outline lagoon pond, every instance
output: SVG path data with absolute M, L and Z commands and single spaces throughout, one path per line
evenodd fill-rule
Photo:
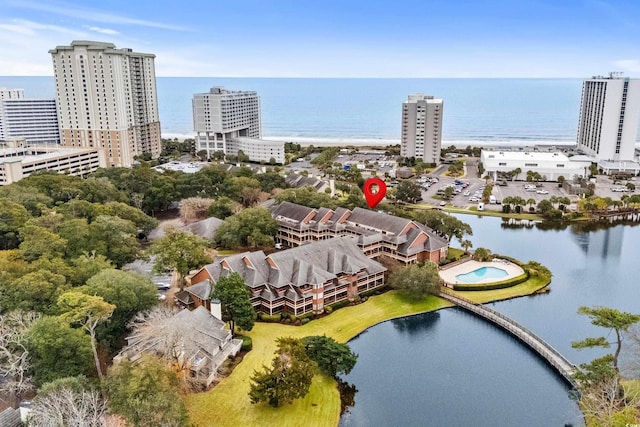
M 359 356 L 356 368 L 342 379 L 356 386 L 355 404 L 341 418 L 340 426 L 542 426 L 582 425 L 583 420 L 576 404 L 569 396 L 569 387 L 544 361 L 517 340 L 496 327 L 457 308 L 384 322 L 365 331 L 348 343 Z M 589 336 L 601 336 L 607 332 L 590 324 L 588 319 L 577 314 L 578 307 L 600 305 L 640 314 L 640 265 L 637 250 L 640 239 L 640 227 L 635 224 L 600 226 L 577 224 L 561 227 L 551 227 L 545 224 L 515 224 L 502 218 L 455 215 L 472 226 L 474 233 L 470 238 L 475 248 L 484 247 L 495 253 L 512 256 L 523 261 L 535 260 L 550 268 L 553 274 L 550 293 L 490 304 L 493 308 L 513 318 L 543 338 L 576 364 L 587 362 L 604 354 L 604 350 L 574 350 L 570 342 Z

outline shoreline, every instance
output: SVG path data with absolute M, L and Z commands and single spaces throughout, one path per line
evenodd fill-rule
M 431 296 L 422 301 L 412 302 L 400 297 L 397 291 L 392 290 L 379 295 L 370 297 L 367 302 L 353 306 L 341 308 L 330 315 L 301 326 L 258 322 L 251 332 L 245 333 L 253 339 L 253 349 L 231 374 L 210 391 L 188 395 L 185 400 L 191 422 L 204 426 L 214 409 L 225 416 L 217 420 L 220 426 L 253 425 L 276 425 L 296 427 L 310 417 L 322 421 L 315 425 L 322 427 L 335 427 L 340 423 L 340 402 L 335 380 L 319 375 L 315 377 L 308 395 L 280 408 L 272 408 L 267 405 L 250 405 L 247 394 L 248 379 L 254 371 L 271 359 L 275 350 L 275 337 L 286 336 L 328 335 L 340 342 L 347 342 L 378 324 L 399 318 L 407 317 L 453 307 L 452 303 L 435 296 Z M 543 283 L 531 279 L 521 284 L 500 290 L 458 292 L 466 297 L 472 292 L 475 301 L 485 303 L 535 295 L 541 289 L 549 286 L 550 280 Z
M 303 146 L 308 146 L 312 145 L 321 147 L 326 146 L 377 146 L 384 147 L 392 145 L 398 145 L 401 143 L 400 138 L 365 138 L 329 137 L 286 136 L 263 136 L 262 139 L 266 141 L 277 141 L 297 143 Z M 471 139 L 467 140 L 443 140 L 441 146 L 446 147 L 452 145 L 461 148 L 468 146 L 495 147 L 516 147 L 539 146 L 572 147 L 576 146 L 576 142 L 568 140 L 524 139 L 514 138 L 513 139 L 495 140 L 480 139 L 476 140 Z M 162 138 L 167 139 L 172 139 L 176 138 L 180 141 L 195 138 L 195 132 L 184 133 L 162 132 Z

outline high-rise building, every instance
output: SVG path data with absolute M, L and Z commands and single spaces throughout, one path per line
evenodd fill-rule
M 217 151 L 222 151 L 228 154 L 228 142 L 229 138 L 244 137 L 259 139 L 261 135 L 260 106 L 259 96 L 253 91 L 230 91 L 220 87 L 214 87 L 207 93 L 194 94 L 192 102 L 194 127 L 196 134 L 196 141 L 197 151 L 204 150 L 210 155 Z
M 258 161 L 284 163 L 284 143 L 277 141 L 266 141 L 261 139 L 260 99 L 255 91 L 230 91 L 220 87 L 214 87 L 207 93 L 194 94 L 192 102 L 194 129 L 196 133 L 196 152 L 205 150 L 210 158 L 216 151 L 222 151 L 226 155 L 237 155 L 240 150 L 252 161 Z
M 134 156 L 149 153 L 154 157 L 161 152 L 161 132 L 158 110 L 154 59 L 156 55 L 134 52 L 128 48 L 117 49 L 113 43 L 87 41 L 73 41 L 70 46 L 58 46 L 48 52 L 52 55 L 56 86 L 59 127 L 62 145 L 70 147 L 96 147 L 104 150 L 109 166 L 129 166 L 134 162 Z
M 0 88 L 0 141 L 12 138 L 23 138 L 27 144 L 59 144 L 60 140 L 56 106 L 55 99 L 28 99 L 24 97 L 24 91 L 20 89 L 12 89 Z
M 596 76 L 590 79 L 585 79 L 583 83 L 577 139 L 577 148 L 598 162 L 615 161 L 633 161 L 640 114 L 640 79 L 632 79 L 623 77 L 618 73 L 610 73 L 608 77 Z
M 421 94 L 409 95 L 407 102 L 403 102 L 402 111 L 401 155 L 405 157 L 413 157 L 422 159 L 426 163 L 433 163 L 437 164 L 440 162 L 442 129 L 443 100 Z

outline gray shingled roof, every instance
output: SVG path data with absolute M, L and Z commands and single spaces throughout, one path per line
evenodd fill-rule
M 366 257 L 358 247 L 355 238 L 345 236 L 317 242 L 275 253 L 267 257 L 262 251 L 242 253 L 224 258 L 231 268 L 230 272 L 221 267 L 222 259 L 205 267 L 210 274 L 214 281 L 235 271 L 244 279 L 248 286 L 253 288 L 266 285 L 278 289 L 282 289 L 291 285 L 297 287 L 307 284 L 323 283 L 335 278 L 342 273 L 355 273 L 364 269 L 370 274 L 375 274 L 387 270 L 381 264 Z M 261 297 L 267 300 L 274 300 L 273 289 L 262 291 Z M 243 260 L 245 256 L 251 261 L 253 268 L 247 267 Z M 268 263 L 267 258 L 275 264 L 275 268 Z
M 196 235 L 206 238 L 213 239 L 215 235 L 217 229 L 224 221 L 214 217 L 209 218 L 195 222 L 185 227 L 184 226 L 184 230 Z
M 368 226 L 370 227 L 389 232 L 399 235 L 408 224 L 412 222 L 410 220 L 394 216 L 387 214 L 356 207 L 351 213 L 347 219 L 347 221 Z
M 184 291 L 190 294 L 195 296 L 201 300 L 208 300 L 211 294 L 211 283 L 209 280 L 205 280 L 185 288 Z
M 9 407 L 0 413 L 0 426 L 5 427 L 18 427 L 22 425 L 21 418 L 19 410 Z
M 310 208 L 300 205 L 288 202 L 285 201 L 274 207 L 271 213 L 274 218 L 281 216 L 292 219 L 298 221 L 302 221 L 312 212 L 316 212 L 315 209 Z
M 303 261 L 334 275 L 344 272 L 348 273 L 352 273 L 364 268 L 372 274 L 386 270 L 382 265 L 366 257 L 358 247 L 353 237 L 344 236 L 327 240 L 319 241 L 284 251 L 272 254 L 269 257 L 278 267 L 285 277 L 293 277 L 294 268 L 301 265 L 299 261 Z

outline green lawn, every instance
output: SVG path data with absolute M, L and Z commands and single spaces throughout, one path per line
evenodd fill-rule
M 449 206 L 442 208 L 437 208 L 450 213 L 471 214 L 486 216 L 520 219 L 535 220 L 544 220 L 541 216 L 534 214 L 526 213 L 522 214 L 510 213 L 504 213 L 500 211 L 486 210 L 478 211 L 476 206 L 471 206 L 467 208 L 456 208 Z M 408 206 L 409 209 L 434 209 L 436 206 L 426 203 L 417 204 Z
M 341 342 L 346 342 L 371 326 L 389 319 L 435 310 L 452 305 L 438 297 L 429 297 L 420 301 L 411 301 L 404 298 L 396 291 L 390 291 L 382 295 L 370 297 L 367 302 L 356 306 L 342 308 L 327 316 L 299 327 L 280 324 L 256 323 L 252 331 L 243 333 L 253 338 L 253 349 L 235 369 L 232 374 L 208 392 L 188 395 L 185 399 L 192 423 L 197 427 L 218 426 L 306 426 L 335 427 L 339 422 L 340 400 L 335 381 L 325 376 L 316 375 L 308 395 L 304 398 L 279 408 L 273 408 L 265 404 L 251 405 L 248 396 L 250 377 L 254 370 L 270 363 L 276 348 L 275 339 L 282 336 L 301 337 L 312 335 L 327 335 Z M 462 296 L 479 301 L 488 301 L 530 294 L 541 287 L 541 283 L 528 283 L 502 290 L 475 292 L 460 292 Z

